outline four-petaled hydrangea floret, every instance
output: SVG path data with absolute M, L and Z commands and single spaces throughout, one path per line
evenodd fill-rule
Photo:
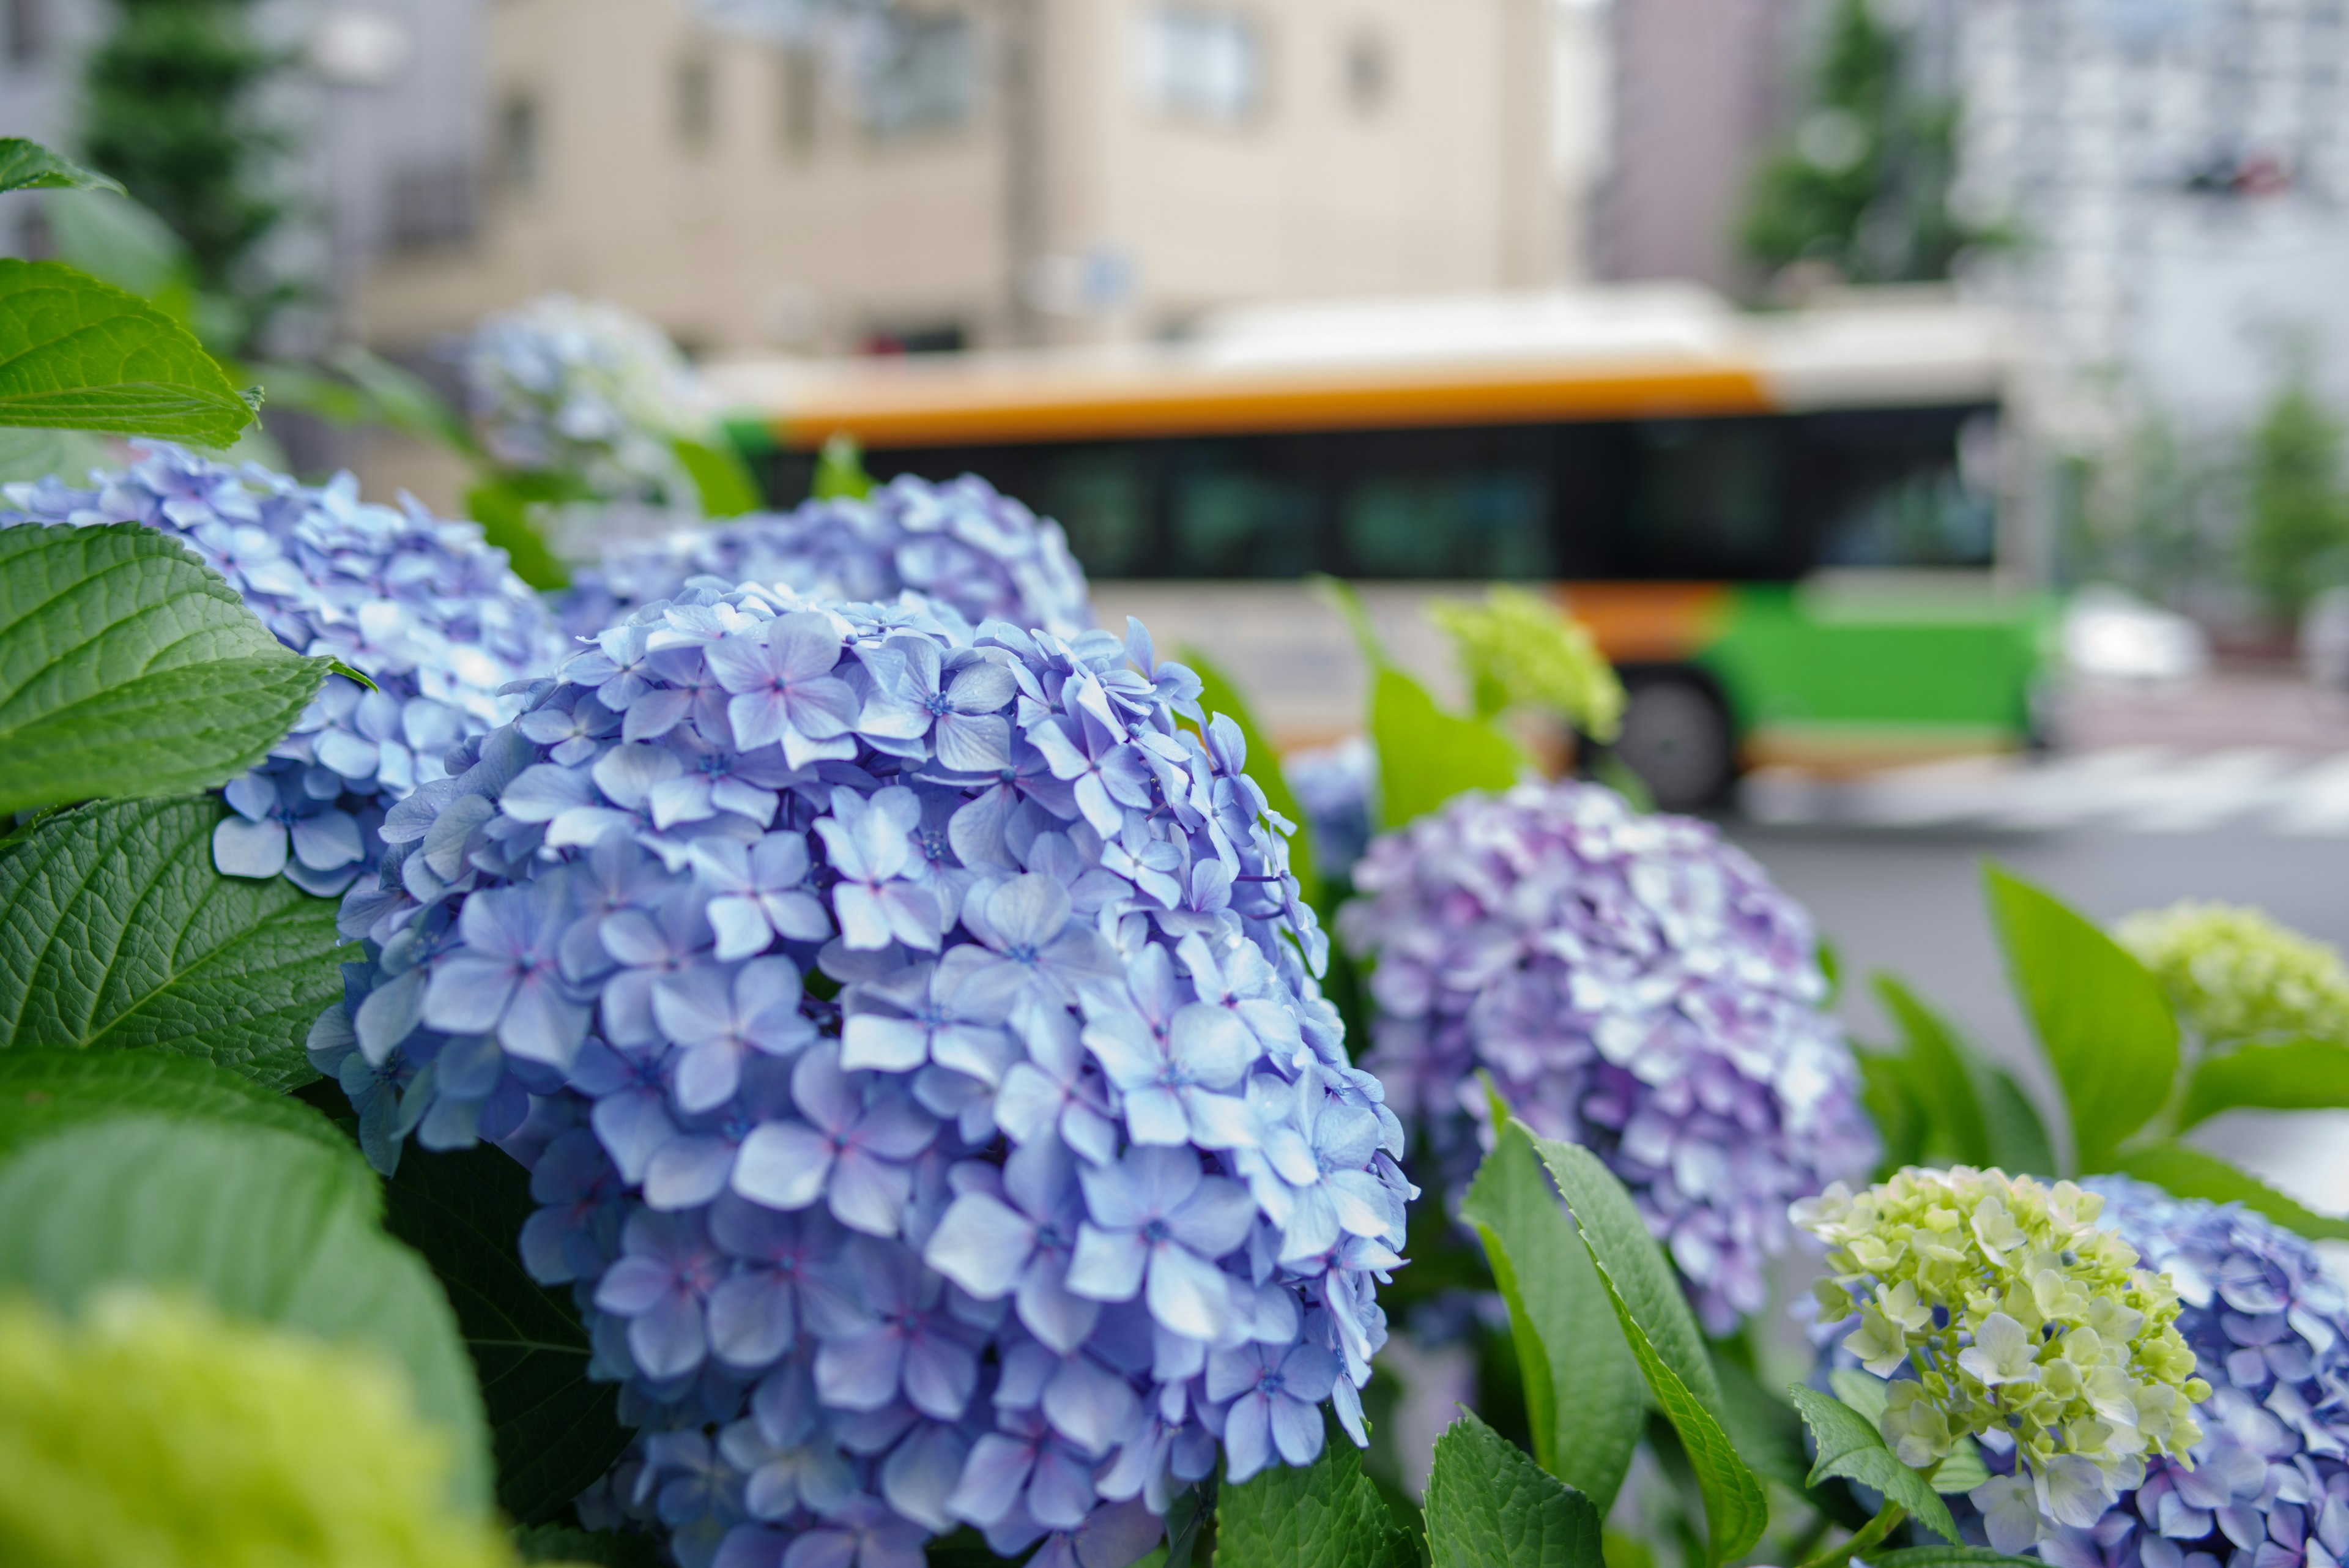
M 696 494 L 673 447 L 678 439 L 706 441 L 713 431 L 708 402 L 680 352 L 658 327 L 620 306 L 554 294 L 482 321 L 469 342 L 464 362 L 470 406 L 492 457 L 509 469 L 570 477 L 597 500 L 690 503 Z
M 2151 1458 L 2187 1455 L 2202 1438 L 2190 1407 L 2211 1394 L 2177 1326 L 2178 1297 L 2167 1278 L 2139 1267 L 2136 1249 L 2095 1223 L 2104 1199 L 2067 1181 L 2047 1185 L 1961 1167 L 1944 1172 L 1909 1168 L 1855 1196 L 1840 1183 L 1793 1207 L 1795 1222 L 1827 1244 L 1827 1274 L 1814 1285 L 1822 1323 L 1857 1318 L 1842 1346 L 1876 1376 L 1891 1380 L 1880 1433 L 1903 1462 L 1930 1473 L 1949 1458 L 1959 1440 L 1987 1437 L 2014 1465 L 1971 1491 L 1994 1546 L 2009 1553 L 2025 1549 L 2050 1526 L 2092 1526 L 2122 1492 L 2137 1486 Z
M 682 1562 L 915 1562 L 923 1539 L 968 1522 L 1007 1555 L 1048 1538 L 1045 1561 L 1115 1568 L 1147 1550 L 1173 1498 L 1224 1459 L 1232 1480 L 1319 1455 L 1325 1405 L 1362 1441 L 1360 1390 L 1386 1334 L 1374 1287 L 1402 1261 L 1403 1133 L 1311 978 L 1327 955 L 1234 723 L 1200 714 L 1196 676 L 1156 659 L 1143 630 L 1070 638 L 891 608 L 695 588 L 614 628 L 527 694 L 523 715 L 389 814 L 383 883 L 347 896 L 343 921 L 369 952 L 311 1038 L 313 1059 L 353 1086 L 369 1153 L 388 1164 L 409 1129 L 434 1147 L 492 1137 L 533 1168 L 523 1255 L 538 1279 L 572 1283 L 641 1443 L 583 1510 L 658 1521 Z
M 2180 1303 L 2176 1324 L 2214 1393 L 2198 1412 L 2204 1435 L 2189 1456 L 2149 1457 L 2143 1483 L 2090 1525 L 2064 1525 L 2042 1537 L 2038 1554 L 2059 1568 L 2337 1568 L 2349 1558 L 2349 1307 L 2341 1281 L 2306 1241 L 2240 1205 L 2177 1199 L 2145 1183 L 2105 1176 L 2085 1184 L 2106 1199 L 2099 1220 L 2174 1283 Z
M 1590 1146 L 1630 1189 L 1651 1231 L 1665 1243 L 1707 1326 L 1726 1333 L 1765 1300 L 1764 1260 L 1789 1241 L 1785 1205 L 1872 1167 L 1878 1142 L 1857 1097 L 1857 1066 L 1830 1016 L 1809 919 L 1709 825 L 1683 817 L 1638 815 L 1603 786 L 1565 783 L 1523 785 L 1498 796 L 1471 794 L 1372 844 L 1353 872 L 1361 897 L 1341 912 L 1340 931 L 1354 952 L 1373 960 L 1374 1053 L 1369 1060 L 1401 1113 L 1418 1116 L 1445 1185 L 1464 1186 L 1489 1136 L 1490 1102 L 1478 1075 L 1488 1074 L 1506 1103 L 1539 1134 Z
M 2115 937 L 2154 973 L 2196 1033 L 2211 1044 L 2229 1044 L 2262 1037 L 2349 1038 L 2349 972 L 2337 948 L 2292 931 L 2254 909 L 2189 900 L 2130 916 L 2116 927 Z
M 1057 522 L 1040 517 L 974 475 L 940 484 L 901 475 L 864 499 L 810 500 L 789 513 L 756 515 L 678 533 L 663 543 L 616 547 L 597 568 L 579 573 L 560 613 L 567 627 L 591 636 L 641 605 L 668 599 L 695 579 L 710 578 L 719 586 L 781 586 L 801 596 L 886 604 L 912 592 L 976 625 L 994 618 L 1068 639 L 1093 625 L 1087 582 Z
M 336 674 L 267 761 L 224 790 L 235 815 L 221 822 L 212 845 L 218 869 L 234 877 L 285 877 L 315 894 L 338 894 L 376 862 L 382 813 L 419 785 L 443 777 L 449 749 L 514 716 L 516 699 L 501 693 L 510 683 L 548 671 L 574 647 L 539 600 L 471 523 L 440 520 L 407 497 L 401 510 L 362 503 L 351 474 L 314 488 L 251 465 L 233 467 L 151 441 L 142 460 L 84 490 L 51 479 L 7 486 L 0 524 L 137 522 L 175 536 L 225 578 L 275 637 L 300 654 L 333 656 L 371 678 L 375 691 Z

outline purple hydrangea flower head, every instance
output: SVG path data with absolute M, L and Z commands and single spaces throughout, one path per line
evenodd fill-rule
M 504 727 L 466 742 L 388 819 L 383 868 L 346 896 L 342 925 L 367 950 L 313 1047 L 361 1102 L 368 1150 L 382 1164 L 409 1133 L 436 1147 L 489 1137 L 534 1167 L 523 1259 L 539 1279 L 571 1285 L 642 1439 L 595 1497 L 664 1529 L 683 1563 L 898 1563 L 960 1524 L 1054 1563 L 1120 1568 L 1153 1544 L 1172 1499 L 1225 1457 L 1233 1478 L 1319 1454 L 1325 1405 L 1361 1441 L 1361 1389 L 1386 1332 L 1375 1288 L 1402 1260 L 1403 1132 L 1375 1078 L 1353 1067 L 1315 977 L 1328 953 L 1230 723 L 1200 712 L 1196 678 L 1154 658 L 1146 636 L 968 625 L 949 610 L 802 599 L 785 589 L 692 587 L 587 641 Z
M 89 489 L 49 480 L 5 486 L 0 524 L 138 522 L 175 536 L 222 575 L 282 643 L 302 654 L 333 656 L 370 677 L 376 691 L 336 675 L 267 760 L 223 791 L 233 812 L 214 832 L 214 862 L 226 875 L 286 877 L 314 893 L 338 894 L 374 866 L 384 814 L 419 786 L 444 777 L 450 748 L 514 717 L 519 701 L 505 687 L 552 670 L 571 647 L 536 595 L 508 568 L 504 552 L 485 545 L 478 524 L 436 518 L 409 497 L 398 509 L 362 503 L 349 473 L 316 488 L 251 465 L 233 467 L 160 442 L 146 442 L 142 458 L 122 472 L 95 473 Z
M 804 596 L 891 604 L 911 592 L 975 625 L 993 618 L 1067 639 L 1092 625 L 1088 584 L 1059 526 L 971 474 L 941 484 L 901 475 L 864 499 L 812 500 L 787 513 L 755 514 L 677 534 L 663 543 L 632 544 L 612 550 L 599 567 L 578 573 L 561 614 L 570 630 L 590 636 L 639 607 L 672 598 L 695 578 L 785 588 Z M 993 741 L 985 703 L 1001 674 L 936 651 L 919 654 L 901 682 L 905 705 L 934 724 L 935 754 L 969 772 Z M 892 727 L 884 722 L 866 730 L 868 740 L 886 738 Z
M 2204 1435 L 2186 1463 L 2166 1456 L 2148 1459 L 2144 1481 L 2090 1525 L 2050 1530 L 2038 1541 L 2038 1555 L 2064 1568 L 2337 1568 L 2349 1559 L 2349 1299 L 2338 1276 L 2306 1241 L 2242 1205 L 2176 1199 L 2144 1182 L 2106 1176 L 2082 1184 L 2106 1200 L 2099 1221 L 2138 1250 L 2146 1267 L 2167 1272 L 2181 1302 L 2176 1325 L 2195 1352 L 2198 1374 L 2212 1386 L 2211 1397 L 2195 1411 Z
M 1629 1186 L 1651 1231 L 1666 1244 L 1707 1327 L 1723 1333 L 1764 1303 L 1764 1262 L 1788 1240 L 1787 1204 L 1872 1168 L 1878 1144 L 1858 1102 L 1857 1064 L 1822 1004 L 1826 992 L 1808 917 L 1709 825 L 1682 816 L 1638 815 L 1603 786 L 1560 782 L 1464 796 L 1372 844 L 1353 872 L 1360 897 L 1341 912 L 1340 931 L 1352 951 L 1373 960 L 1374 1050 L 1369 1060 L 1398 1112 L 1423 1119 L 1431 1154 L 1448 1183 L 1464 1182 L 1490 1130 L 1482 1072 L 1537 1132 L 1590 1146 Z

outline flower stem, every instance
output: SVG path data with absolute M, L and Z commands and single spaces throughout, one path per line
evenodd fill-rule
M 1907 1517 L 1906 1511 L 1900 1504 L 1888 1501 L 1880 1511 L 1857 1532 L 1837 1546 L 1800 1564 L 1798 1568 L 1843 1568 L 1854 1555 L 1868 1551 L 1879 1543 Z

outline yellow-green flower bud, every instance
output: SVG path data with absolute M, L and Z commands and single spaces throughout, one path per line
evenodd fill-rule
M 2349 1041 L 2349 971 L 2338 950 L 2279 925 L 2257 909 L 2187 901 L 2130 916 L 2118 925 L 2114 936 L 2155 974 L 2188 1022 L 2207 1042 L 2228 1043 L 2266 1036 L 2300 1035 Z
M 1547 600 L 1521 589 L 1495 587 L 1480 606 L 1438 600 L 1429 607 L 1430 618 L 1453 639 L 1458 659 L 1472 685 L 1478 711 L 1487 713 L 1519 705 L 1544 707 L 1563 714 L 1583 732 L 1601 742 L 1611 742 L 1619 731 L 1626 693 L 1586 628 Z

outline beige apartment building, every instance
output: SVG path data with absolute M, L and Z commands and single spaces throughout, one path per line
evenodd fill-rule
M 483 11 L 487 136 L 477 217 L 465 237 L 387 255 L 358 300 L 361 329 L 375 344 L 399 350 L 550 288 L 615 299 L 653 317 L 698 354 L 843 353 L 1177 337 L 1200 311 L 1247 301 L 1537 287 L 1582 276 L 1582 220 L 1604 120 L 1598 43 L 1604 17 L 1583 0 L 901 0 L 897 25 L 860 43 L 761 41 L 683 0 L 496 0 Z

